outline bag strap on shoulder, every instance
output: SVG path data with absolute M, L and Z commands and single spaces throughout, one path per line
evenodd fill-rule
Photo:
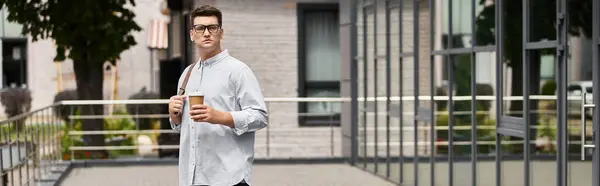
M 185 93 L 185 89 L 191 73 L 193 70 L 193 69 L 198 62 L 194 62 L 194 63 L 190 65 L 190 67 L 187 72 L 183 82 L 182 83 L 181 87 L 179 88 L 178 95 L 184 95 Z

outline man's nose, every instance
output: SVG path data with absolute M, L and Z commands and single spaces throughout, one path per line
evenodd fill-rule
M 205 37 L 209 37 L 210 35 L 209 29 L 207 27 L 203 32 L 203 36 Z

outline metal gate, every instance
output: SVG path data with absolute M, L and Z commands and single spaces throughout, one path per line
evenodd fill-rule
M 355 0 L 351 4 L 355 30 L 352 40 L 355 78 L 351 81 L 358 91 L 352 105 L 358 112 L 358 132 L 352 137 L 357 148 L 354 165 L 400 185 L 415 186 L 454 186 L 473 185 L 496 186 L 517 185 L 530 186 L 541 185 L 572 186 L 589 185 L 600 186 L 600 151 L 595 146 L 600 144 L 600 119 L 600 110 L 593 107 L 600 104 L 600 28 L 600 1 L 538 0 L 509 1 L 503 0 Z M 582 15 L 592 19 L 578 22 Z

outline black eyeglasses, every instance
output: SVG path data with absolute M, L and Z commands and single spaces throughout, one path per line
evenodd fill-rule
M 213 25 L 194 25 L 193 28 L 194 32 L 202 35 L 207 28 L 210 34 L 214 34 L 218 32 L 220 28 L 220 25 L 216 24 L 211 24 Z

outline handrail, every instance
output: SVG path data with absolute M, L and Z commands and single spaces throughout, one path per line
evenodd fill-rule
M 8 123 L 23 119 L 38 112 L 54 107 L 60 105 L 60 103 L 56 103 L 31 111 L 27 112 L 8 118 L 5 120 L 0 121 L 0 126 Z
M 127 104 L 167 104 L 169 99 L 131 99 L 129 100 L 68 100 L 60 101 L 54 104 L 67 105 L 104 105 Z M 267 102 L 346 102 L 351 101 L 351 98 L 347 97 L 267 97 L 263 99 Z M 557 95 L 530 95 L 529 100 L 557 100 Z M 415 96 L 391 96 L 389 101 L 415 101 Z M 476 95 L 475 97 L 477 101 L 495 101 L 497 96 L 490 96 Z M 471 96 L 452 96 L 452 101 L 466 101 L 473 100 Z M 513 101 L 524 100 L 523 96 L 505 96 L 502 101 Z M 377 97 L 367 97 L 366 101 L 387 101 L 387 97 L 383 96 Z M 449 101 L 451 97 L 447 96 L 433 96 L 433 101 Z M 432 96 L 426 95 L 421 95 L 416 98 L 420 101 L 431 101 Z M 580 100 L 581 96 L 567 96 L 568 100 L 572 100 L 576 101 Z M 364 101 L 365 97 L 358 97 L 356 101 Z

